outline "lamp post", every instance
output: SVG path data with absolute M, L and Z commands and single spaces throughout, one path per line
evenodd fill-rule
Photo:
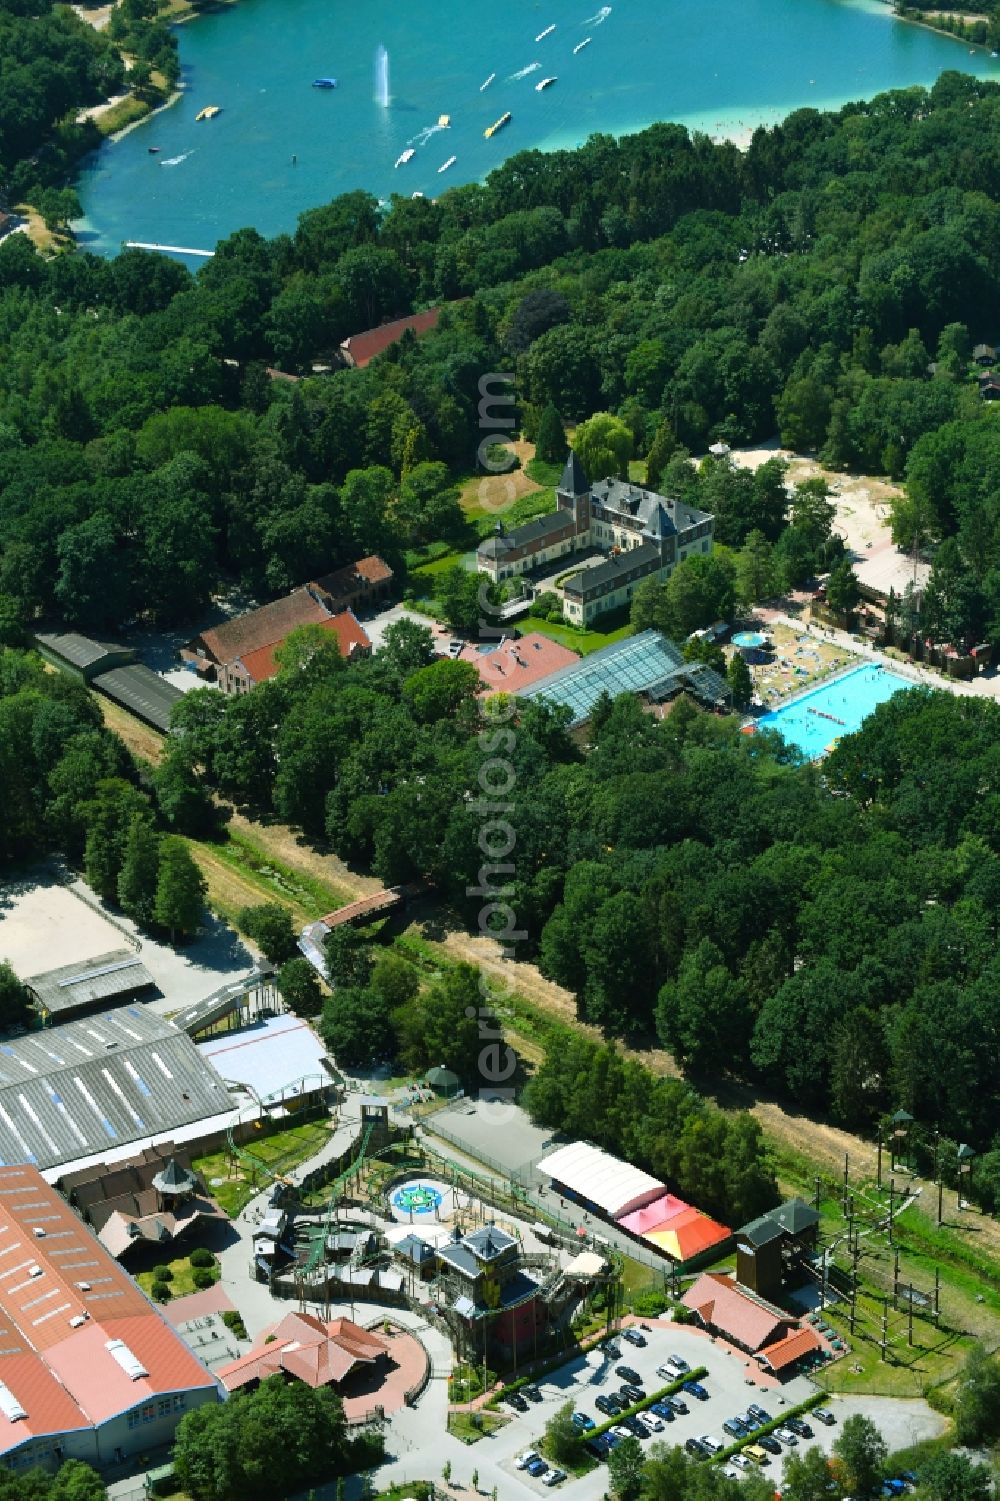
M 883 1138 L 883 1127 L 881 1121 L 877 1128 L 877 1187 L 881 1189 L 882 1181 L 882 1160 Z
M 943 1220 L 943 1175 L 941 1163 L 940 1144 L 940 1128 L 935 1128 L 934 1138 L 935 1152 L 935 1169 L 937 1181 L 937 1210 L 936 1223 L 939 1228 Z
M 973 1148 L 963 1142 L 959 1147 L 957 1154 L 959 1177 L 959 1187 L 958 1206 L 960 1210 L 967 1206 L 964 1193 L 965 1185 L 972 1170 L 972 1163 L 977 1154 Z

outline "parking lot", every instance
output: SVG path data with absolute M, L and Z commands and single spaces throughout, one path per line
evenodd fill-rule
M 734 1441 L 723 1431 L 723 1423 L 755 1403 L 776 1419 L 812 1395 L 816 1389 L 806 1377 L 798 1377 L 777 1388 L 756 1383 L 742 1360 L 697 1330 L 648 1322 L 639 1329 L 648 1344 L 638 1349 L 618 1335 L 613 1342 L 621 1354 L 612 1356 L 600 1348 L 538 1380 L 543 1401 L 530 1403 L 528 1412 L 515 1414 L 503 1437 L 507 1457 L 499 1461 L 499 1469 L 538 1495 L 547 1494 L 543 1476 L 531 1477 L 516 1464 L 523 1452 L 537 1448 L 549 1418 L 567 1401 L 599 1425 L 609 1420 L 594 1404 L 601 1394 L 614 1394 L 624 1383 L 615 1368 L 624 1364 L 637 1372 L 648 1397 L 670 1383 L 655 1372 L 671 1353 L 681 1357 L 693 1370 L 703 1365 L 709 1374 L 699 1379 L 709 1395 L 707 1401 L 679 1392 L 688 1409 L 644 1441 L 645 1449 L 662 1442 L 672 1447 L 707 1434 L 725 1448 Z M 879 1412 L 871 1414 L 885 1431 L 890 1443 L 912 1442 L 940 1431 L 940 1418 L 923 1403 L 881 1399 Z M 837 1420 L 830 1428 L 807 1416 L 813 1437 L 796 1439 L 797 1452 L 816 1444 L 829 1454 L 844 1418 L 859 1410 L 858 1403 L 832 1397 L 822 1404 Z M 582 1496 L 594 1488 L 594 1476 L 568 1477 L 558 1489 L 572 1488 Z M 782 1454 L 769 1456 L 767 1471 L 778 1482 L 789 1447 L 782 1443 Z

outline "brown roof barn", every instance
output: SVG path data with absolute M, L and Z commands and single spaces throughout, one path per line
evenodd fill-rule
M 355 334 L 342 341 L 340 347 L 343 357 L 348 364 L 357 368 L 365 368 L 374 358 L 400 339 L 408 330 L 418 335 L 433 329 L 439 321 L 441 308 L 433 308 L 425 311 L 391 321 L 378 327 Z

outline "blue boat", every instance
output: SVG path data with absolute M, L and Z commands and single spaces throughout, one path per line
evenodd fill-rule
M 338 86 L 336 78 L 324 77 L 314 79 L 312 87 L 320 89 L 334 89 Z

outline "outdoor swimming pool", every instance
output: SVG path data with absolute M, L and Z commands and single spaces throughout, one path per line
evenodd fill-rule
M 811 759 L 816 760 L 840 737 L 855 732 L 878 705 L 890 699 L 895 692 L 913 687 L 909 680 L 876 665 L 866 665 L 816 688 L 794 702 L 763 715 L 757 722 L 760 727 L 777 730 L 788 743 L 796 746 Z

